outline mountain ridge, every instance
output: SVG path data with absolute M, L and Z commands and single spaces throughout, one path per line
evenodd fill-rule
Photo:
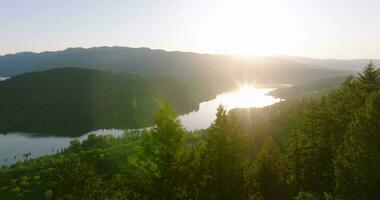
M 289 61 L 285 59 L 268 57 L 259 57 L 244 59 L 226 55 L 218 54 L 201 54 L 192 52 L 168 51 L 158 49 L 121 47 L 95 47 L 91 48 L 68 48 L 62 51 L 50 51 L 39 53 L 23 53 L 0 56 L 0 76 L 12 76 L 28 72 L 54 68 L 73 67 L 108 70 L 116 72 L 124 72 L 144 77 L 165 76 L 170 76 L 192 80 L 204 79 L 209 80 L 214 80 L 223 78 L 227 81 L 231 81 L 243 78 L 258 82 L 282 82 L 307 81 L 310 79 L 318 79 L 349 74 L 351 72 L 339 70 L 332 70 L 306 64 L 300 64 L 293 61 Z M 204 76 L 209 73 L 209 77 Z
M 332 69 L 341 69 L 350 70 L 358 72 L 362 70 L 362 66 L 364 66 L 370 62 L 374 62 L 376 64 L 380 64 L 380 59 L 369 59 L 365 58 L 353 59 L 343 59 L 327 58 L 325 59 L 315 58 L 296 56 L 284 56 L 286 55 L 277 57 L 287 59 L 289 60 L 300 63 L 314 65 L 322 67 L 324 67 Z

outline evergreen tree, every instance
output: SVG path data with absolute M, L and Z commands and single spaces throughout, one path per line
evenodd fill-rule
M 163 199 L 168 200 L 181 198 L 184 194 L 184 187 L 183 187 L 185 179 L 182 172 L 184 167 L 183 164 L 186 154 L 186 144 L 184 140 L 184 134 L 185 132 L 176 114 L 168 104 L 162 104 L 158 113 L 156 116 L 155 121 L 156 126 L 154 128 L 151 135 L 153 141 L 154 149 L 152 157 L 157 170 L 153 175 L 153 183 L 152 187 L 153 191 L 153 199 Z
M 379 89 L 380 85 L 380 81 L 378 71 L 377 73 L 376 68 L 375 66 L 371 61 L 364 69 L 362 73 L 359 74 L 359 78 L 360 88 L 364 98 L 368 97 L 369 94 Z
M 330 116 L 327 103 L 324 99 L 311 103 L 309 107 L 299 119 L 289 134 L 286 140 L 284 157 L 286 165 L 287 181 L 293 186 L 296 191 L 309 191 L 321 194 L 324 192 L 332 191 L 333 187 L 333 160 L 335 148 L 335 129 L 333 120 Z
M 244 138 L 241 134 L 241 131 L 236 122 L 236 118 L 232 115 L 227 115 L 227 111 L 220 105 L 217 110 L 216 119 L 208 130 L 203 149 L 201 153 L 203 177 L 204 179 L 201 199 L 216 199 L 221 200 L 226 199 L 245 199 L 247 194 L 244 188 L 244 163 L 245 145 Z
M 102 180 L 100 175 L 95 166 L 86 162 L 78 156 L 74 155 L 70 159 L 66 159 L 54 173 L 53 179 L 50 182 L 51 194 L 53 199 L 59 199 L 80 200 L 78 199 L 89 200 L 93 199 L 96 200 L 100 200 L 103 191 L 101 188 Z
M 357 115 L 349 130 L 344 142 L 338 152 L 335 164 L 336 186 L 337 194 L 341 199 L 370 200 L 380 199 L 380 190 L 378 190 L 380 183 L 380 102 L 380 92 L 377 92 L 370 97 L 366 105 Z
M 354 113 L 359 109 L 360 109 L 365 102 L 365 100 L 362 96 L 360 91 L 359 82 L 354 76 L 349 76 L 337 89 L 328 96 L 328 100 L 330 103 L 331 116 L 335 121 L 336 131 L 336 135 L 340 135 L 342 138 L 345 133 L 354 116 Z
M 259 198 L 271 200 L 272 199 L 288 199 L 287 190 L 286 192 L 287 187 L 285 183 L 282 171 L 280 158 L 278 149 L 274 141 L 270 136 L 265 142 L 257 156 L 255 158 L 253 163 L 251 165 L 247 177 L 248 188 L 251 199 L 255 199 Z

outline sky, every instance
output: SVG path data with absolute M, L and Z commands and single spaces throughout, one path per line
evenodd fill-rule
M 218 0 L 95 0 L 0 0 L 0 55 L 25 51 L 32 51 L 36 52 L 60 50 L 72 47 L 118 46 L 141 47 L 147 47 L 158 49 L 212 53 L 254 55 L 280 55 L 301 56 L 319 58 L 339 58 L 348 59 L 363 58 L 380 59 L 380 0 Z

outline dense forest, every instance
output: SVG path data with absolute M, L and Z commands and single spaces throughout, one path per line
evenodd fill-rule
M 139 77 L 122 73 L 116 73 L 105 71 L 74 68 L 60 68 L 28 73 L 16 76 L 0 82 L 0 132 L 12 132 L 19 131 L 71 136 L 80 135 L 92 130 L 103 128 L 140 128 L 153 125 L 153 115 L 158 109 L 158 103 L 164 101 L 170 102 L 178 113 L 186 113 L 197 109 L 199 102 L 213 97 L 219 92 L 214 88 L 197 86 L 188 82 L 166 77 L 146 79 Z
M 119 139 L 109 136 L 91 136 L 83 142 L 72 141 L 70 147 L 54 155 L 26 161 L 0 169 L 0 199 L 82 199 L 219 199 L 237 199 L 272 200 L 276 199 L 313 200 L 373 200 L 380 199 L 380 135 L 380 77 L 373 64 L 369 64 L 358 77 L 349 77 L 335 90 L 319 98 L 286 101 L 261 109 L 238 109 L 228 113 L 221 105 L 216 113 L 217 118 L 209 128 L 201 131 L 189 132 L 184 130 L 172 108 L 167 104 L 161 104 L 155 119 L 153 129 L 142 132 L 129 132 Z
M 308 82 L 300 84 L 297 84 L 289 86 L 285 86 L 269 92 L 269 96 L 270 95 L 284 99 L 289 100 L 308 98 L 314 98 L 326 95 L 336 89 L 346 78 L 347 77 L 336 77 L 334 78 L 329 78 L 318 80 Z

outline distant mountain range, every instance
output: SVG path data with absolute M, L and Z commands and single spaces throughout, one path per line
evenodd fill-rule
M 369 63 L 370 62 L 374 62 L 372 63 L 380 65 L 380 59 L 352 59 L 348 60 L 340 59 L 319 59 L 303 57 L 282 56 L 278 57 L 281 58 L 295 62 L 310 65 L 322 67 L 326 68 L 342 70 L 357 71 L 361 71 L 365 65 Z
M 302 82 L 324 78 L 348 75 L 353 68 L 344 69 L 337 67 L 333 70 L 330 66 L 314 65 L 311 63 L 301 62 L 294 59 L 270 57 L 260 57 L 242 58 L 234 56 L 207 54 L 203 54 L 184 52 L 170 52 L 162 50 L 154 50 L 147 48 L 107 47 L 86 48 L 71 48 L 61 51 L 36 53 L 28 52 L 19 53 L 0 56 L 0 76 L 12 76 L 28 72 L 37 71 L 46 69 L 68 67 L 75 67 L 107 70 L 117 72 L 123 72 L 144 77 L 166 77 L 168 76 L 191 80 L 204 80 L 207 82 L 236 82 L 236 80 L 247 80 L 262 83 L 287 83 Z

